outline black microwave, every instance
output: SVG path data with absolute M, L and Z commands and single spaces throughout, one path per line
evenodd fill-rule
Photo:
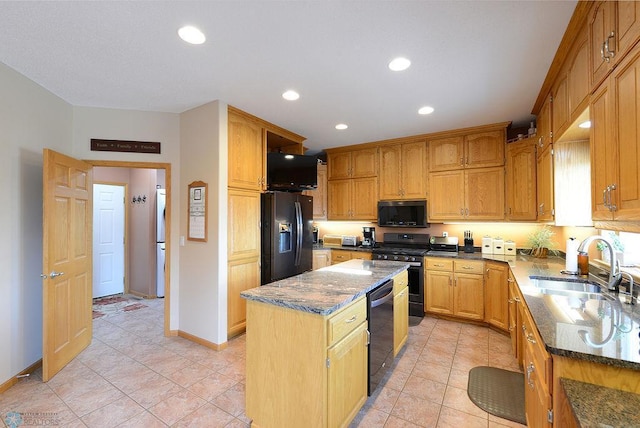
M 427 222 L 427 200 L 409 200 L 397 201 L 397 200 L 378 201 L 378 225 L 382 227 L 400 227 L 425 228 L 431 226 Z

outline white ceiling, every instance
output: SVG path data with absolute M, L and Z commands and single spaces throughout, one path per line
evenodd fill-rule
M 505 121 L 525 124 L 577 1 L 319 1 L 234 1 L 17 1 L 0 1 L 0 60 L 73 105 L 171 112 L 181 112 L 216 99 L 223 101 L 308 138 L 304 144 L 312 150 Z M 177 37 L 177 29 L 186 24 L 198 26 L 208 38 L 204 45 L 188 45 Z M 413 64 L 406 72 L 391 72 L 386 65 L 395 56 L 407 56 Z M 292 88 L 302 94 L 298 102 L 283 101 L 281 93 Z M 418 116 L 418 107 L 432 105 L 436 110 L 431 116 Z M 350 125 L 344 132 L 333 127 L 341 121 Z

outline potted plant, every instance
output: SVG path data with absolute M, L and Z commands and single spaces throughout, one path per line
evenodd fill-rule
M 548 251 L 555 252 L 556 243 L 551 240 L 555 233 L 548 225 L 545 225 L 528 236 L 528 245 L 531 249 L 530 254 L 535 257 L 542 258 L 547 257 Z

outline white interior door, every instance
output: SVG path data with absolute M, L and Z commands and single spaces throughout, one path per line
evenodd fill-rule
M 94 184 L 93 189 L 94 200 L 93 211 L 94 236 L 93 241 L 93 298 L 116 294 L 124 292 L 124 256 L 125 252 L 124 235 L 125 214 L 124 209 L 124 186 L 99 184 Z

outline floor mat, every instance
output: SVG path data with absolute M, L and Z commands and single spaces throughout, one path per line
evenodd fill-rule
M 471 368 L 469 375 L 467 392 L 472 402 L 485 411 L 496 416 L 526 425 L 524 397 L 524 375 L 520 373 L 492 367 L 482 366 Z
M 116 314 L 123 312 L 127 312 L 148 307 L 141 302 L 141 299 L 125 295 L 114 295 L 95 299 L 93 301 L 93 319 Z

